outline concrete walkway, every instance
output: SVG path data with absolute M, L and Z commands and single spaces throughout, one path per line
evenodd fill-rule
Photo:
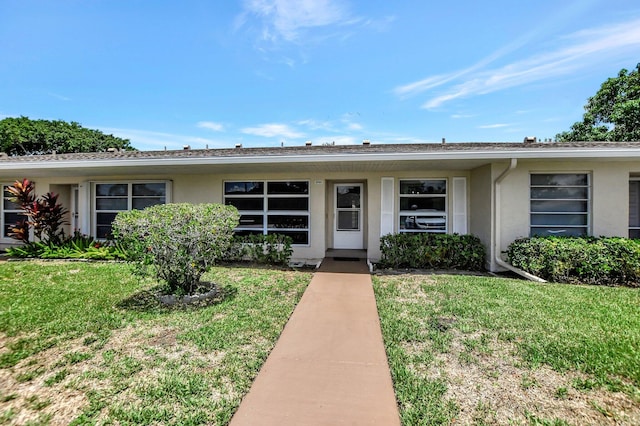
M 230 426 L 291 425 L 377 425 L 392 426 L 400 424 L 398 411 L 383 343 L 371 279 L 364 262 L 342 262 L 326 260 L 319 271 L 347 271 L 343 272 L 317 272 L 292 315 L 277 343 L 231 421 Z

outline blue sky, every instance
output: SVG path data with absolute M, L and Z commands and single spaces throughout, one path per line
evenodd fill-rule
M 607 78 L 616 76 L 621 68 L 633 69 L 640 60 L 640 2 L 634 0 L 441 1 L 321 0 L 172 1 L 110 0 L 0 0 L 0 118 L 23 115 L 35 119 L 61 119 L 127 138 L 139 149 L 180 149 L 185 143 L 195 148 L 213 147 L 301 145 L 305 142 L 351 144 L 367 139 L 375 143 L 439 142 L 443 137 L 452 142 L 522 141 L 525 136 L 551 138 L 581 118 L 585 102 Z

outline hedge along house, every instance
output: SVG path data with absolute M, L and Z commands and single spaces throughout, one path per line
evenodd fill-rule
M 529 138 L 523 143 L 462 143 L 341 146 L 317 146 L 196 150 L 86 153 L 15 157 L 0 156 L 0 182 L 3 188 L 24 177 L 35 182 L 37 193 L 56 192 L 70 212 L 68 232 L 75 230 L 99 238 L 108 237 L 112 220 L 119 211 L 141 208 L 158 203 L 179 202 L 196 203 L 211 202 L 235 205 L 242 214 L 236 233 L 281 233 L 291 236 L 294 242 L 293 261 L 316 264 L 332 249 L 356 249 L 374 262 L 380 258 L 380 237 L 384 234 L 426 232 L 476 234 L 487 247 L 487 267 L 494 272 L 505 267 L 500 254 L 515 238 L 532 235 L 640 236 L 640 142 L 538 143 Z M 0 213 L 0 247 L 17 243 L 6 235 L 20 214 L 4 192 Z

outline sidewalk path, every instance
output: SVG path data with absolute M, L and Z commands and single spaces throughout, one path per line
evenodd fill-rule
M 352 270 L 360 273 L 317 272 L 292 315 L 277 343 L 231 421 L 230 426 L 293 425 L 377 425 L 392 426 L 400 424 L 398 411 L 383 343 L 371 279 L 363 262 L 346 265 L 342 262 L 328 261 L 320 270 Z

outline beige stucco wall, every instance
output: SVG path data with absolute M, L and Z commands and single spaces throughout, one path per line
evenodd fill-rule
M 500 243 L 503 251 L 513 241 L 519 237 L 527 237 L 529 232 L 529 175 L 536 172 L 549 173 L 589 173 L 591 177 L 591 234 L 595 236 L 628 236 L 628 219 L 629 211 L 628 184 L 630 175 L 640 170 L 640 163 L 623 161 L 615 162 L 599 161 L 582 162 L 574 161 L 551 161 L 545 162 L 520 160 L 516 169 L 511 172 L 502 183 L 501 206 L 502 211 L 501 220 L 501 234 Z M 500 167 L 494 167 L 494 178 L 498 176 L 501 171 Z
M 490 247 L 493 247 L 493 217 L 492 213 L 493 197 L 493 190 L 492 183 L 493 181 L 491 164 L 472 169 L 470 173 L 469 192 L 470 208 L 469 221 L 470 225 L 469 229 L 470 233 L 479 237 L 487 249 L 487 268 L 492 269 L 491 265 L 492 259 Z

